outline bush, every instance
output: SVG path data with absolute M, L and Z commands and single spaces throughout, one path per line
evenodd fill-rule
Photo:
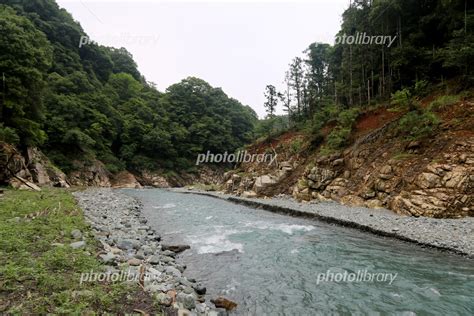
M 429 110 L 432 111 L 438 111 L 448 106 L 451 106 L 459 102 L 460 98 L 459 96 L 453 95 L 445 95 L 440 97 L 439 97 L 435 100 L 429 105 Z
M 359 114 L 359 109 L 357 108 L 350 108 L 352 109 L 343 110 L 343 111 L 339 113 L 337 120 L 339 125 L 343 128 L 348 128 L 352 129 L 353 125 L 355 122 Z
M 422 138 L 431 135 L 440 122 L 437 116 L 430 111 L 417 110 L 409 112 L 403 116 L 400 120 L 398 129 L 400 133 L 407 135 L 407 138 L 412 140 Z
M 415 95 L 423 97 L 427 95 L 429 91 L 428 86 L 429 88 L 429 82 L 425 80 L 418 80 L 420 81 L 416 81 L 414 88 L 414 93 Z
M 346 145 L 347 145 L 350 136 L 351 130 L 351 128 L 346 128 L 338 126 L 338 127 L 334 128 L 328 136 L 327 139 L 327 146 L 331 149 L 338 149 Z
M 14 129 L 9 127 L 4 127 L 3 123 L 0 123 L 0 141 L 14 145 L 16 145 L 20 143 L 20 138 Z
M 301 139 L 295 139 L 297 140 L 293 140 L 290 144 L 290 153 L 293 154 L 297 154 L 301 149 L 303 144 L 303 140 Z

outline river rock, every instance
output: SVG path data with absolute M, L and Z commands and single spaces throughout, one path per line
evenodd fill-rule
M 188 245 L 162 245 L 162 250 L 167 251 L 165 250 L 169 250 L 175 253 L 179 253 L 182 252 L 187 249 L 190 249 L 190 246 Z
M 71 235 L 73 238 L 74 239 L 81 239 L 83 235 L 82 234 L 80 230 L 76 229 L 75 229 L 71 231 Z
M 185 308 L 190 310 L 195 308 L 196 304 L 195 301 L 194 296 L 190 294 L 180 293 L 178 295 L 177 293 L 176 300 L 178 304 L 180 304 Z
M 116 260 L 116 256 L 112 253 L 109 253 L 105 254 L 101 254 L 100 256 L 101 260 L 105 263 L 109 263 L 114 261 Z
M 206 287 L 205 287 L 200 284 L 195 284 L 194 283 L 193 288 L 199 296 L 200 295 L 205 295 L 207 290 Z
M 181 277 L 181 272 L 176 268 L 171 266 L 167 266 L 165 269 L 165 272 L 168 274 L 173 275 L 177 277 Z
M 78 249 L 84 247 L 85 247 L 86 243 L 85 241 L 77 241 L 79 242 L 74 242 L 69 245 L 74 249 Z
M 172 299 L 168 294 L 162 293 L 158 293 L 155 297 L 156 302 L 160 305 L 169 306 L 172 304 Z
M 234 309 L 237 307 L 237 303 L 234 302 L 224 297 L 221 296 L 214 299 L 211 299 L 211 302 L 218 308 L 223 308 L 229 311 Z
M 156 255 L 152 255 L 154 256 L 151 256 L 148 260 L 150 264 L 159 264 L 160 262 L 160 256 Z
M 141 260 L 136 258 L 131 258 L 133 259 L 130 259 L 126 262 L 131 266 L 137 266 L 141 265 L 142 261 Z

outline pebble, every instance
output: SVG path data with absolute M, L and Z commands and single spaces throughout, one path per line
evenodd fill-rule
M 224 315 L 217 309 L 204 303 L 200 304 L 206 291 L 205 287 L 196 285 L 195 280 L 191 281 L 182 276 L 186 266 L 176 263 L 176 253 L 189 249 L 189 245 L 172 245 L 164 246 L 160 244 L 161 238 L 147 223 L 146 219 L 142 217 L 140 203 L 131 197 L 113 190 L 104 188 L 90 188 L 84 191 L 74 193 L 82 209 L 93 230 L 93 235 L 103 244 L 104 252 L 99 256 L 109 273 L 116 273 L 121 270 L 129 270 L 129 275 L 138 275 L 142 265 L 146 270 L 144 287 L 147 292 L 152 293 L 156 303 L 178 310 L 173 303 L 174 296 L 179 306 L 189 311 L 187 315 Z M 71 244 L 71 247 L 85 247 L 85 241 L 79 241 Z M 78 239 L 83 237 L 81 231 L 74 232 L 73 238 Z M 127 265 L 120 263 L 125 261 Z
M 85 241 L 77 241 L 79 242 L 74 242 L 69 245 L 74 249 L 78 249 L 83 247 L 87 244 L 86 243 Z

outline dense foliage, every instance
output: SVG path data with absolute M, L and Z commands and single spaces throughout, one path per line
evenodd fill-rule
M 73 168 L 71 162 L 76 159 L 87 160 L 98 158 L 112 171 L 118 171 L 124 168 L 134 169 L 155 168 L 176 169 L 189 167 L 198 153 L 209 150 L 214 152 L 233 151 L 250 140 L 257 116 L 252 110 L 226 95 L 221 89 L 212 87 L 201 79 L 188 78 L 172 86 L 164 94 L 158 91 L 141 76 L 131 55 L 127 50 L 101 46 L 93 42 L 79 46 L 80 37 L 86 35 L 82 29 L 64 9 L 60 9 L 54 0 L 2 0 L 0 6 L 0 77 L 2 81 L 0 101 L 0 139 L 25 147 L 30 146 L 40 146 L 61 167 L 67 171 Z
M 313 43 L 304 51 L 305 57 L 293 59 L 286 74 L 285 90 L 279 93 L 281 97 L 279 103 L 288 115 L 291 125 L 311 125 L 315 134 L 330 120 L 337 120 L 339 112 L 357 107 L 362 111 L 378 103 L 392 100 L 396 103 L 407 93 L 413 94 L 407 100 L 405 111 L 411 111 L 412 120 L 420 111 L 413 101 L 415 97 L 422 97 L 429 93 L 429 87 L 437 87 L 454 94 L 474 86 L 474 1 L 465 0 L 352 0 L 348 9 L 344 12 L 341 29 L 337 35 L 339 39 L 350 36 L 389 36 L 393 40 L 392 45 L 377 43 L 365 44 L 336 40 L 334 45 L 322 43 Z M 343 146 L 350 130 L 351 124 L 343 125 L 339 122 L 329 140 L 334 147 Z M 416 132 L 416 136 L 425 134 Z

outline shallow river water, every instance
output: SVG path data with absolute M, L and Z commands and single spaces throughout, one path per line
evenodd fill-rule
M 247 207 L 210 197 L 172 192 L 156 189 L 122 191 L 140 199 L 144 204 L 144 214 L 150 225 L 160 233 L 165 243 L 183 243 L 191 245 L 191 249 L 184 252 L 179 258 L 187 267 L 185 275 L 196 279 L 207 287 L 209 297 L 223 295 L 239 303 L 234 315 L 322 315 L 331 314 L 474 315 L 474 261 L 406 243 L 316 221 L 285 216 Z

